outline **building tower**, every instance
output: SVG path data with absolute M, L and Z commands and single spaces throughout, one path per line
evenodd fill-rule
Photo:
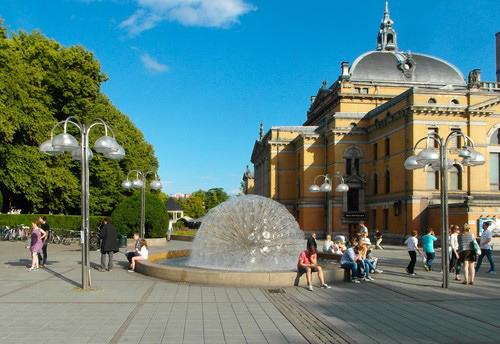
M 386 0 L 385 7 L 384 16 L 381 22 L 380 29 L 377 38 L 377 51 L 397 51 L 397 35 L 393 27 L 394 22 L 390 19 L 389 12 L 388 1 Z

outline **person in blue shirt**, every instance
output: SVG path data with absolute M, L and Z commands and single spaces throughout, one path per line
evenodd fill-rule
M 424 263 L 424 267 L 426 271 L 432 271 L 432 263 L 435 257 L 434 243 L 437 239 L 434 234 L 434 230 L 432 228 L 428 228 L 430 229 L 427 229 L 427 234 L 422 237 L 423 249 L 426 255 L 426 259 L 427 261 L 425 265 Z
M 344 252 L 340 260 L 340 264 L 342 268 L 351 270 L 352 272 L 352 282 L 355 283 L 361 283 L 358 279 L 358 272 L 357 261 L 361 258 L 358 250 L 359 250 L 358 246 L 354 247 L 351 246 Z

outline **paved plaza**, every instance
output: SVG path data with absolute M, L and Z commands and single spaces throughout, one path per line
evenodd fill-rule
M 414 278 L 403 273 L 403 267 L 408 263 L 407 254 L 403 247 L 387 246 L 385 251 L 375 251 L 384 273 L 375 276 L 375 281 L 356 285 L 348 282 L 336 282 L 329 291 L 315 288 L 313 292 L 293 287 L 281 289 L 229 288 L 171 283 L 127 272 L 125 256 L 121 252 L 115 255 L 117 263 L 112 271 L 101 273 L 92 268 L 92 291 L 83 291 L 78 288 L 81 278 L 79 246 L 49 245 L 49 263 L 46 269 L 28 273 L 29 256 L 22 242 L 0 242 L 0 343 L 279 343 L 500 343 L 500 276 L 485 274 L 488 264 L 482 268 L 474 286 L 465 286 L 451 280 L 449 290 L 440 289 L 441 272 L 424 272 L 421 262 Z M 191 243 L 171 241 L 167 249 L 191 248 Z M 96 268 L 100 258 L 99 252 L 91 252 L 92 267 Z M 441 266 L 438 258 L 434 267 Z M 495 258 L 500 265 L 500 254 Z M 166 248 L 152 250 L 161 252 Z

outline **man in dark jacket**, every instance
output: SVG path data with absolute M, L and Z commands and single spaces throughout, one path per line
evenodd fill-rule
M 113 254 L 119 251 L 117 231 L 115 226 L 111 224 L 111 218 L 104 218 L 104 224 L 101 229 L 99 236 L 101 239 L 101 266 L 99 269 L 100 273 L 106 271 L 106 256 L 108 256 L 107 270 L 110 271 L 112 270 L 113 260 Z
M 308 250 L 311 246 L 313 246 L 317 249 L 316 233 L 312 233 L 310 237 L 308 238 L 306 247 L 307 247 Z

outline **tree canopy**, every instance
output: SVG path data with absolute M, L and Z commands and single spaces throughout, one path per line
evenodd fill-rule
M 4 197 L 4 209 L 11 208 L 21 209 L 22 213 L 55 213 L 78 214 L 80 210 L 80 162 L 72 160 L 69 154 L 52 157 L 40 154 L 37 149 L 41 143 L 50 138 L 50 132 L 54 125 L 70 116 L 75 116 L 81 121 L 88 124 L 95 118 L 101 118 L 113 129 L 117 140 L 126 150 L 126 158 L 121 160 L 111 160 L 95 153 L 90 165 L 90 210 L 93 215 L 109 215 L 114 207 L 130 193 L 121 189 L 120 185 L 130 169 L 158 169 L 158 164 L 152 145 L 145 141 L 142 133 L 131 121 L 129 117 L 119 111 L 101 91 L 101 85 L 107 78 L 94 54 L 81 46 L 65 47 L 36 30 L 29 34 L 23 31 L 9 34 L 2 20 L 0 26 L 0 189 Z M 103 134 L 102 126 L 92 128 L 90 139 L 90 145 Z M 79 140 L 77 129 L 68 125 L 68 131 Z
M 192 193 L 190 197 L 186 199 L 182 199 L 177 200 L 179 204 L 184 211 L 187 216 L 194 218 L 199 218 L 206 214 L 209 210 L 215 207 L 219 204 L 230 198 L 225 191 L 221 188 L 212 188 L 207 191 L 201 190 L 201 189 L 197 191 Z

